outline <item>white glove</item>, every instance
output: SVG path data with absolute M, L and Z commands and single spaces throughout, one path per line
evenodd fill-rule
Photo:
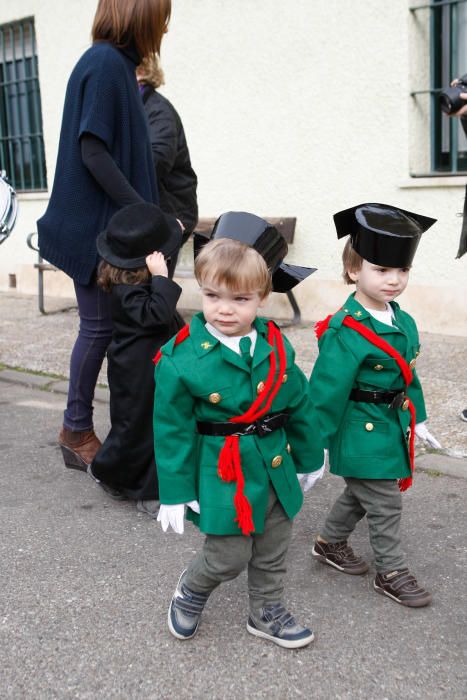
M 176 534 L 183 534 L 184 530 L 184 526 L 185 506 L 188 507 L 198 514 L 200 513 L 200 507 L 198 501 L 194 500 L 187 503 L 184 503 L 172 505 L 161 504 L 157 518 L 157 521 L 161 523 L 161 524 L 163 530 L 165 533 L 170 525 Z
M 442 449 L 441 445 L 436 439 L 429 431 L 426 426 L 426 422 L 422 422 L 415 425 L 415 433 L 418 438 L 426 442 L 431 447 L 438 449 Z
M 302 488 L 305 493 L 312 488 L 317 481 L 322 478 L 325 468 L 325 464 L 323 464 L 321 468 L 315 472 L 307 473 L 298 473 L 297 476 Z

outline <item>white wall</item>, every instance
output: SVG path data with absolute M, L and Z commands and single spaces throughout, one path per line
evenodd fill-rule
M 465 177 L 409 180 L 409 167 L 424 162 L 428 143 L 420 134 L 417 111 L 408 92 L 426 81 L 421 69 L 428 64 L 424 23 L 409 14 L 407 0 L 290 0 L 174 0 L 171 27 L 161 50 L 166 76 L 165 92 L 183 117 L 193 162 L 199 178 L 199 203 L 202 216 L 214 216 L 227 209 L 243 209 L 270 216 L 298 216 L 296 238 L 289 260 L 315 266 L 320 270 L 297 290 L 305 317 L 312 319 L 335 309 L 350 290 L 340 283 L 340 250 L 332 225 L 332 213 L 365 200 L 387 202 L 437 218 L 438 222 L 423 238 L 416 256 L 411 282 L 402 302 L 416 314 L 423 329 L 467 334 L 466 308 L 466 258 L 455 261 L 461 221 L 456 213 L 462 211 Z M 0 9 L 0 23 L 33 14 L 36 20 L 48 177 L 51 185 L 66 81 L 73 64 L 87 45 L 95 4 L 94 0 L 55 2 L 43 0 L 3 0 Z M 45 200 L 20 201 L 21 213 L 17 228 L 0 250 L 0 289 L 7 285 L 8 273 L 16 272 L 21 290 L 36 282 L 23 265 L 30 262 L 24 243 L 25 233 L 45 208 Z M 193 303 L 187 283 L 186 301 Z

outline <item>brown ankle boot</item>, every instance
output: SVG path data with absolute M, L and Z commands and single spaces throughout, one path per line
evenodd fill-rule
M 62 426 L 59 436 L 59 442 L 66 467 L 83 471 L 87 471 L 89 465 L 90 465 L 102 444 L 95 434 L 94 430 L 84 431 L 72 431 Z

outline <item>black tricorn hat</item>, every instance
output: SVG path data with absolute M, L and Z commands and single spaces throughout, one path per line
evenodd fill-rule
M 337 213 L 333 216 L 338 238 L 350 235 L 352 247 L 362 258 L 374 264 L 389 267 L 403 268 L 410 267 L 422 234 L 435 223 L 436 219 L 430 218 L 389 205 L 377 203 L 364 203 Z
M 217 220 L 209 237 L 201 234 L 194 234 L 194 253 L 196 257 L 201 248 L 210 240 L 214 240 L 222 238 L 231 238 L 252 247 L 263 257 L 271 272 L 273 289 L 276 292 L 287 292 L 315 271 L 317 269 L 286 264 L 283 261 L 289 249 L 286 241 L 278 229 L 259 216 L 246 212 L 231 212 L 223 213 Z
M 175 256 L 180 248 L 182 237 L 182 229 L 176 218 L 166 214 L 156 205 L 146 202 L 142 202 L 125 206 L 114 214 L 109 221 L 106 229 L 97 236 L 96 243 L 98 252 L 102 259 L 115 267 L 125 269 L 137 269 L 145 266 L 145 258 L 154 251 L 160 251 L 166 259 Z

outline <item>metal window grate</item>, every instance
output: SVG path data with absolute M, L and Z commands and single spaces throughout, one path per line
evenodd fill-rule
M 415 90 L 409 94 L 415 99 L 422 95 L 429 95 L 431 153 L 430 155 L 432 174 L 448 175 L 467 172 L 467 141 L 460 120 L 446 117 L 440 109 L 438 97 L 440 91 L 449 84 L 452 79 L 467 73 L 467 0 L 434 0 L 429 3 L 411 7 L 410 11 L 414 13 L 424 10 L 430 11 L 430 85 L 428 89 Z
M 12 185 L 19 191 L 43 190 L 47 188 L 45 158 L 43 138 L 40 90 L 38 74 L 38 62 L 33 17 L 0 26 L 0 168 L 5 170 Z

